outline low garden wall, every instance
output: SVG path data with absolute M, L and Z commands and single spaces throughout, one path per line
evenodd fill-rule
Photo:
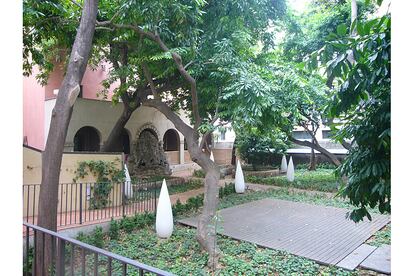
M 75 172 L 78 167 L 78 163 L 84 161 L 97 160 L 108 161 L 108 162 L 112 161 L 116 162 L 118 168 L 122 170 L 122 153 L 110 153 L 88 152 L 65 152 L 63 153 L 59 183 L 72 183 L 75 176 Z M 41 184 L 42 164 L 42 152 L 33 148 L 24 146 L 23 149 L 23 184 Z M 96 182 L 96 178 L 92 175 L 87 175 L 81 182 Z

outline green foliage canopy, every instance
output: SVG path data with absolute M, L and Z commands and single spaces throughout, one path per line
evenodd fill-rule
M 388 14 L 381 17 L 365 21 L 358 21 L 350 27 L 358 32 L 355 37 L 347 36 L 339 30 L 320 52 L 313 54 L 310 58 L 324 60 L 331 56 L 330 61 L 326 63 L 327 73 L 335 79 L 337 89 L 333 90 L 333 97 L 329 107 L 329 116 L 341 119 L 342 124 L 337 126 L 336 139 L 340 141 L 347 139 L 353 139 L 354 145 L 344 163 L 339 167 L 338 174 L 348 177 L 348 184 L 342 188 L 341 194 L 349 198 L 352 204 L 358 207 L 349 215 L 354 221 L 359 221 L 366 217 L 371 218 L 367 208 L 377 206 L 382 213 L 391 211 L 391 170 L 390 166 L 391 152 L 391 127 L 390 122 L 391 114 L 390 110 L 391 94 L 391 16 Z

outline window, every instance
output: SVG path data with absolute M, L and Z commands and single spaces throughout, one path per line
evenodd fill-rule
M 332 134 L 331 130 L 323 130 L 322 133 L 322 138 L 324 139 L 328 139 L 332 138 Z
M 308 133 L 305 131 L 293 131 L 293 137 L 296 139 L 312 139 L 312 136 Z
M 177 131 L 173 129 L 168 129 L 170 130 L 167 130 L 163 137 L 164 151 L 179 151 L 179 136 Z
M 225 131 L 221 131 L 220 134 L 220 140 L 223 140 L 221 141 L 225 140 L 225 137 L 226 131 L 224 130 Z
M 89 126 L 85 126 L 85 127 L 80 128 L 75 135 L 74 140 L 74 151 L 85 151 L 96 152 L 100 150 L 100 137 L 97 130 L 94 128 Z

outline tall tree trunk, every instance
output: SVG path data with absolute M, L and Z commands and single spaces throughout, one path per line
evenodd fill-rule
M 316 170 L 316 159 L 315 152 L 314 148 L 311 148 L 310 159 L 310 161 L 308 169 L 309 171 L 313 171 Z M 314 138 L 312 141 L 312 144 L 314 144 Z
M 42 178 L 39 198 L 38 221 L 38 226 L 56 231 L 57 225 L 58 187 L 62 155 L 68 127 L 71 117 L 74 104 L 80 90 L 80 84 L 86 69 L 91 50 L 98 6 L 98 0 L 85 0 L 80 23 L 72 49 L 68 65 L 66 74 L 60 87 L 55 106 L 52 112 L 50 127 L 45 150 L 42 155 Z M 46 270 L 51 266 L 51 244 L 50 239 L 46 239 L 45 244 L 45 252 L 42 252 L 42 240 L 40 234 L 37 245 L 37 254 L 36 259 L 37 275 L 46 275 L 47 271 L 41 270 L 43 260 Z
M 122 131 L 129 120 L 132 114 L 136 108 L 132 108 L 127 106 L 128 105 L 124 105 L 124 110 L 112 129 L 108 138 L 105 142 L 101 150 L 103 152 L 112 152 L 120 150 L 116 148 L 121 138 Z
M 356 24 L 357 19 L 358 9 L 357 2 L 356 0 L 352 0 L 351 3 L 351 28 L 355 21 Z M 350 51 L 348 56 L 347 58 L 348 60 L 352 65 L 355 61 L 355 59 L 352 51 Z M 351 36 L 353 37 L 357 35 L 357 32 L 356 25 L 352 31 L 351 29 Z
M 197 239 L 203 249 L 209 253 L 209 259 L 208 264 L 210 268 L 216 268 L 220 251 L 216 243 L 216 233 L 214 230 L 214 218 L 216 215 L 219 197 L 219 179 L 220 175 L 218 165 L 209 158 L 209 156 L 202 151 L 203 145 L 198 145 L 198 134 L 195 129 L 189 126 L 169 107 L 164 103 L 158 100 L 146 100 L 143 105 L 155 108 L 166 116 L 184 136 L 187 142 L 188 150 L 190 154 L 192 161 L 198 164 L 206 173 L 204 188 L 204 204 L 203 209 L 198 221 L 197 234 Z
M 351 3 L 351 25 L 357 20 L 358 10 L 357 2 L 356 0 L 352 0 Z M 356 33 L 356 28 L 354 28 L 354 29 L 351 33 L 352 36 L 355 36 L 357 32 Z
M 319 145 L 319 143 L 312 143 L 308 141 L 304 141 L 298 140 L 292 137 L 289 137 L 289 141 L 290 140 L 294 143 L 299 145 L 309 147 L 313 149 L 318 151 L 325 156 L 334 164 L 338 167 L 341 163 L 337 157 L 324 148 Z

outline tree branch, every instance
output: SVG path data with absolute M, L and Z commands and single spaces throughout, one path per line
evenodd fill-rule
M 72 3 L 81 9 L 82 9 L 81 3 L 80 5 L 77 1 L 74 0 L 70 0 Z
M 162 112 L 176 127 L 185 137 L 190 137 L 193 132 L 193 129 L 184 122 L 168 105 L 163 102 L 159 100 L 153 99 L 145 99 L 147 100 L 143 100 L 143 105 L 155 108 Z M 198 137 L 193 137 L 196 138 Z
M 329 152 L 329 151 L 322 147 L 315 141 L 317 143 L 312 143 L 308 141 L 303 141 L 296 139 L 291 136 L 287 137 L 294 143 L 298 145 L 304 146 L 315 149 L 316 150 L 330 159 L 332 163 L 333 163 L 337 166 L 339 166 L 341 163 L 336 157 L 335 155 Z
M 139 34 L 157 43 L 164 52 L 170 52 L 179 72 L 186 81 L 190 84 L 190 88 L 192 103 L 192 109 L 194 116 L 194 122 L 195 120 L 194 129 L 197 130 L 201 123 L 201 118 L 199 113 L 198 98 L 195 79 L 188 73 L 182 63 L 182 59 L 180 55 L 175 52 L 171 52 L 169 48 L 165 44 L 157 33 L 152 33 L 144 30 L 140 27 L 129 24 L 116 24 L 109 21 L 96 23 L 101 26 L 108 25 L 112 26 L 116 28 L 125 28 L 133 30 Z
M 152 94 L 153 94 L 155 99 L 159 100 L 159 96 L 156 88 L 154 84 L 152 76 L 146 63 L 144 61 L 142 64 L 142 68 L 145 76 L 149 84 Z

